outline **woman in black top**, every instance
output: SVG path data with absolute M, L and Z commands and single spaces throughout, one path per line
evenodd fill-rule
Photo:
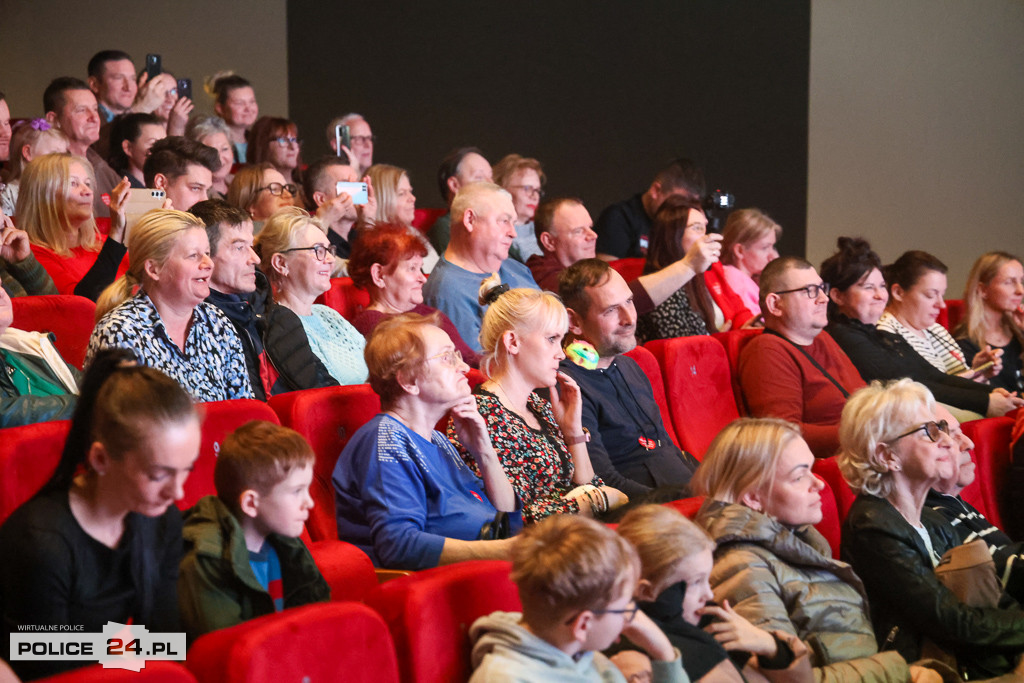
M 199 453 L 200 421 L 190 397 L 177 383 L 155 369 L 131 365 L 131 352 L 116 350 L 98 354 L 82 382 L 82 392 L 60 463 L 50 481 L 0 527 L 0 544 L 5 559 L 0 565 L 0 608 L 4 621 L 3 650 L 8 661 L 9 634 L 25 624 L 81 627 L 82 632 L 101 632 L 108 621 L 144 625 L 152 632 L 178 631 L 176 588 L 178 566 L 182 552 L 182 521 L 174 502 L 182 497 L 184 483 Z M 13 661 L 14 670 L 25 680 L 47 676 L 82 664 L 64 661 Z

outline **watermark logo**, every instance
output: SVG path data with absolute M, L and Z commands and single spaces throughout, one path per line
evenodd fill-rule
M 71 627 L 54 632 L 48 627 L 28 629 L 10 634 L 10 651 L 12 660 L 100 662 L 104 668 L 119 668 L 138 672 L 144 668 L 147 661 L 160 660 L 184 660 L 186 652 L 186 635 L 182 633 L 152 633 L 143 625 L 128 625 L 115 622 L 108 622 L 101 633 L 85 633 Z

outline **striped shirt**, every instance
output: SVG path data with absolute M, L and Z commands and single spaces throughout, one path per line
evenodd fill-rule
M 880 330 L 897 334 L 903 337 L 915 351 L 935 367 L 946 374 L 958 374 L 969 369 L 965 362 L 963 352 L 947 330 L 940 323 L 934 323 L 923 331 L 923 335 L 900 322 L 893 314 L 886 311 L 875 326 Z

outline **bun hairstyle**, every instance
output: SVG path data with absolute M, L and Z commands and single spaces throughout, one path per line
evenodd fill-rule
M 568 315 L 559 298 L 552 293 L 530 288 L 508 289 L 507 284 L 489 289 L 489 306 L 484 314 L 479 335 L 482 352 L 480 368 L 489 377 L 506 366 L 508 358 L 504 340 L 506 332 L 515 331 L 520 333 L 557 328 L 564 334 L 568 328 Z
M 230 92 L 236 89 L 244 87 L 252 87 L 250 82 L 246 79 L 230 70 L 224 70 L 216 73 L 204 79 L 204 91 L 209 95 L 214 98 L 215 102 L 222 105 L 226 102 Z
M 482 281 L 478 293 L 478 302 L 481 307 L 489 306 L 495 302 L 501 295 L 509 290 L 509 285 L 501 283 L 500 276 L 498 273 L 493 273 Z
M 867 240 L 859 237 L 848 237 L 844 236 L 837 239 L 837 252 L 821 263 L 820 274 L 823 281 L 829 283 L 833 289 L 844 292 L 875 269 L 883 270 L 883 266 L 879 257 L 872 249 Z M 828 319 L 832 320 L 838 312 L 836 304 L 830 299 L 828 305 Z

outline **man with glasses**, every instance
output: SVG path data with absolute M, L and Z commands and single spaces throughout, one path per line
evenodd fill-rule
M 333 152 L 337 155 L 338 149 L 337 126 L 344 125 L 349 127 L 350 146 L 348 150 L 341 150 L 346 152 L 356 172 L 356 177 L 362 177 L 373 164 L 373 158 L 375 137 L 369 124 L 363 116 L 357 113 L 350 113 L 331 120 L 327 128 L 326 134 L 328 142 Z
M 768 264 L 759 278 L 759 301 L 765 324 L 765 331 L 747 343 L 739 357 L 739 380 L 749 414 L 755 417 L 777 417 L 799 424 L 805 439 L 816 457 L 831 457 L 839 447 L 838 426 L 847 397 L 865 384 L 851 361 L 824 329 L 827 323 L 826 311 L 829 286 L 823 282 L 811 264 L 802 258 L 788 256 L 776 259 Z
M 181 136 L 170 136 L 154 143 L 144 164 L 143 171 L 146 188 L 163 189 L 175 210 L 188 211 L 196 203 L 206 200 L 213 181 L 213 175 L 220 167 L 220 158 L 216 149 Z

